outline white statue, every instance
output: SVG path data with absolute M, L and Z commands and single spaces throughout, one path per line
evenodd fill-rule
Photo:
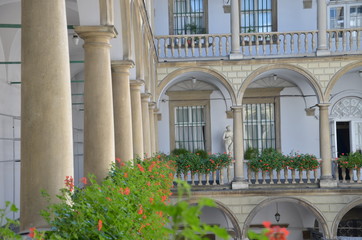
M 228 125 L 227 127 L 226 125 L 226 129 L 223 135 L 223 138 L 225 146 L 225 150 L 228 154 L 232 155 L 233 153 L 233 133 L 230 128 L 230 125 Z

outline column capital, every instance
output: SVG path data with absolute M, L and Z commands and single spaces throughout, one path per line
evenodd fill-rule
M 149 108 L 152 109 L 156 109 L 156 102 L 152 102 L 154 101 L 147 103 L 149 104 Z
M 125 73 L 129 73 L 129 69 L 134 67 L 135 65 L 135 63 L 131 60 L 112 60 L 111 63 L 112 71 L 115 72 Z
M 242 105 L 234 105 L 236 106 L 231 106 L 231 110 L 234 111 L 240 111 L 244 108 L 243 107 Z
M 320 109 L 327 108 L 332 104 L 328 103 L 319 103 L 321 104 L 317 104 L 317 105 Z
M 102 34 L 110 36 L 110 38 L 115 37 L 116 37 L 117 33 L 114 27 L 115 26 L 100 25 L 98 26 L 74 26 L 74 31 L 83 39 L 87 38 L 92 37 L 98 34 L 98 35 Z
M 151 96 L 151 94 L 149 93 L 141 93 L 141 98 L 143 102 L 149 102 L 149 100 Z
M 133 89 L 140 88 L 145 82 L 142 80 L 139 79 L 135 80 L 130 80 L 130 85 L 132 90 Z

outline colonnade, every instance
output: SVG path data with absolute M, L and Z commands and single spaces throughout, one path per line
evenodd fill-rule
M 45 209 L 48 204 L 40 193 L 43 188 L 52 196 L 59 194 L 58 190 L 64 186 L 64 180 L 66 176 L 74 176 L 73 163 L 72 114 L 68 38 L 65 7 L 65 0 L 43 1 L 35 1 L 23 0 L 22 4 L 22 89 L 21 96 L 22 102 L 21 181 L 21 231 L 27 232 L 31 227 L 46 228 L 47 224 L 40 214 L 40 210 Z M 116 36 L 116 31 L 112 25 L 100 25 L 98 26 L 75 26 L 75 31 L 84 41 L 84 175 L 93 174 L 100 180 L 107 175 L 111 163 L 115 162 L 115 158 L 119 158 L 124 161 L 128 161 L 136 157 L 152 156 L 157 150 L 157 131 L 154 130 L 157 122 L 154 102 L 150 100 L 152 96 L 148 93 L 141 93 L 144 80 L 130 80 L 130 69 L 135 65 L 132 61 L 126 60 L 111 61 L 110 52 L 110 40 Z

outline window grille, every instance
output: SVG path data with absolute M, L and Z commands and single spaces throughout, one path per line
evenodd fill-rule
M 205 23 L 204 2 L 205 0 L 174 0 L 173 11 L 173 35 L 192 34 L 200 34 L 205 33 Z
M 175 108 L 175 144 L 176 148 L 183 148 L 193 152 L 200 149 L 205 151 L 205 125 L 206 127 L 205 120 L 205 106 L 181 106 Z
M 241 33 L 260 32 L 273 32 L 273 23 L 272 0 L 242 0 L 240 5 L 241 11 L 241 25 L 240 23 L 241 29 Z
M 275 108 L 274 103 L 264 103 L 260 104 L 243 104 L 243 112 L 244 134 L 244 145 L 245 149 L 251 148 L 255 148 L 261 150 L 268 148 L 276 148 L 275 112 Z

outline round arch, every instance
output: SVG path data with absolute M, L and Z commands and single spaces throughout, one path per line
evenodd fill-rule
M 255 207 L 254 208 L 247 217 L 244 223 L 244 227 L 242 230 L 242 237 L 245 238 L 246 236 L 246 232 L 247 226 L 249 226 L 256 215 L 261 209 L 271 204 L 282 201 L 297 204 L 302 206 L 306 208 L 312 212 L 320 223 L 326 238 L 330 240 L 330 234 L 327 223 L 321 212 L 317 209 L 310 203 L 306 200 L 292 197 L 275 197 L 273 198 L 269 198 L 264 200 Z
M 312 88 L 316 94 L 319 102 L 325 102 L 324 96 L 322 92 L 321 87 L 317 80 L 315 79 L 311 73 L 304 69 L 290 64 L 273 64 L 275 65 L 270 65 L 261 67 L 251 73 L 245 80 L 242 84 L 237 94 L 237 103 L 240 104 L 242 103 L 242 99 L 245 92 L 250 83 L 257 77 L 263 73 L 274 70 L 289 70 L 300 74 L 305 77 L 308 81 L 308 83 Z
M 211 76 L 219 82 L 226 90 L 230 96 L 231 98 L 232 104 L 236 104 L 236 96 L 234 91 L 232 87 L 225 77 L 221 74 L 214 70 L 208 68 L 196 67 L 187 67 L 189 68 L 184 68 L 178 69 L 167 75 L 158 85 L 156 89 L 156 98 L 158 103 L 160 101 L 159 100 L 163 93 L 167 91 L 167 88 L 173 84 L 175 79 L 181 75 L 188 73 L 194 72 L 198 72 L 205 73 Z M 221 91 L 222 89 L 218 86 Z
M 359 205 L 362 205 L 362 198 L 358 198 L 360 199 L 355 200 L 350 203 L 345 205 L 344 208 L 341 209 L 335 218 L 332 224 L 331 230 L 331 234 L 332 232 L 334 238 L 338 237 L 337 236 L 338 226 L 343 217 L 347 214 L 347 212 L 354 208 L 355 207 Z
M 213 200 L 216 205 L 215 208 L 219 209 L 231 222 L 235 232 L 235 237 L 238 239 L 244 239 L 242 238 L 242 234 L 240 226 L 238 222 L 237 218 L 231 210 L 221 202 L 216 200 Z M 188 201 L 189 204 L 197 204 L 198 200 L 198 198 L 194 198 L 194 197 L 189 200 Z
M 362 67 L 362 61 L 358 61 L 347 65 L 341 69 L 334 75 L 330 81 L 327 86 L 324 94 L 325 98 L 325 99 L 329 99 L 329 97 L 333 88 L 338 80 L 345 74 L 353 69 L 358 67 Z

